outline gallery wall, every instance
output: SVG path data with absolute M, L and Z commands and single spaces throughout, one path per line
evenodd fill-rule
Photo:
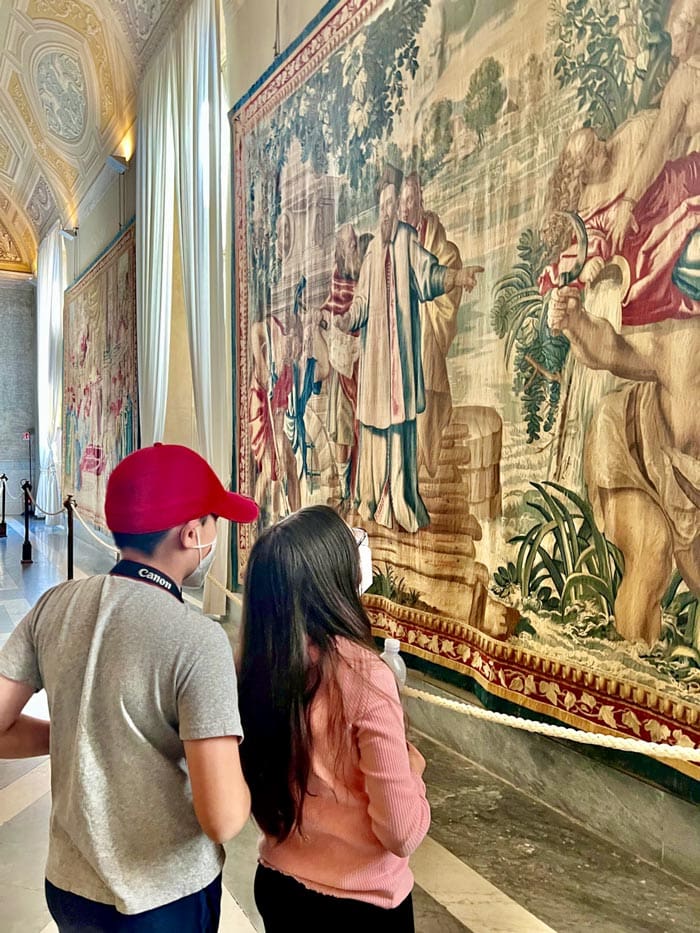
M 223 0 L 227 50 L 227 75 L 229 99 L 233 105 L 246 91 L 270 66 L 274 57 L 276 22 L 276 0 Z M 303 30 L 306 26 L 320 11 L 325 4 L 319 0 L 283 0 L 280 4 L 279 35 L 279 49 L 284 50 Z
M 19 483 L 29 477 L 28 442 L 22 438 L 25 431 L 31 431 L 34 437 L 36 426 L 36 346 L 35 323 L 35 287 L 31 284 L 2 277 L 0 281 L 0 319 L 2 325 L 0 364 L 0 471 L 8 476 L 6 503 L 6 515 L 16 515 L 22 512 Z M 34 465 L 31 472 L 37 473 Z M 37 478 L 33 475 L 35 487 Z
M 136 179 L 135 160 L 133 156 L 126 173 L 122 177 L 105 168 L 80 206 L 77 219 L 78 237 L 72 241 L 66 241 L 67 280 L 69 284 L 82 274 L 118 235 L 123 228 L 136 213 Z

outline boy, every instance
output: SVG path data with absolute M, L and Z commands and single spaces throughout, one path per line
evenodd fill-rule
M 105 499 L 106 522 L 123 557 L 109 574 L 64 583 L 46 592 L 14 631 L 0 653 L 0 757 L 28 757 L 50 753 L 52 769 L 52 813 L 46 879 L 47 903 L 61 933 L 82 930 L 127 931 L 217 931 L 219 921 L 223 851 L 221 844 L 236 835 L 249 817 L 250 797 L 240 766 L 238 743 L 242 735 L 238 711 L 236 679 L 230 644 L 221 626 L 184 604 L 181 585 L 200 585 L 213 558 L 217 517 L 239 522 L 253 522 L 259 511 L 251 499 L 226 491 L 205 460 L 184 446 L 157 444 L 129 455 L 111 473 Z M 48 696 L 51 724 L 20 715 L 31 694 L 44 687 Z

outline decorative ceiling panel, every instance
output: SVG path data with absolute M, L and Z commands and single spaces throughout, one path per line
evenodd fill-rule
M 86 105 L 85 92 L 86 83 L 81 64 L 78 58 L 64 51 L 46 52 L 39 60 L 36 71 L 36 82 L 47 126 L 50 132 L 64 141 L 74 142 L 80 139 L 85 130 Z
M 30 0 L 27 11 L 28 15 L 34 20 L 50 20 L 60 25 L 64 24 L 83 37 L 95 65 L 100 91 L 100 128 L 104 130 L 114 112 L 114 86 L 112 69 L 109 60 L 103 26 L 95 11 L 94 6 L 74 0 Z
M 163 10 L 169 5 L 167 0 L 115 0 L 113 5 L 117 8 L 126 26 L 129 37 L 139 51 L 143 50 Z
M 49 187 L 45 179 L 41 176 L 36 182 L 27 206 L 27 212 L 39 240 L 56 215 L 56 203 Z
M 0 230 L 0 270 L 19 268 L 10 255 L 19 255 L 25 268 L 35 267 L 37 244 L 54 221 L 77 223 L 82 203 L 90 203 L 90 190 L 101 182 L 106 156 L 116 150 L 136 120 L 137 80 L 179 13 L 191 0 L 0 0 Z
M 110 0 L 110 4 L 120 18 L 129 41 L 137 51 L 139 59 L 139 70 L 143 70 L 148 61 L 179 12 L 188 4 L 191 0 Z

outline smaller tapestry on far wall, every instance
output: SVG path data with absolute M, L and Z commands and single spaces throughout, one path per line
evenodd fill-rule
M 82 277 L 64 295 L 64 424 L 63 485 L 64 495 L 72 495 L 82 515 L 98 526 L 105 527 L 104 498 L 107 481 L 113 467 L 138 446 L 135 238 L 133 224 Z

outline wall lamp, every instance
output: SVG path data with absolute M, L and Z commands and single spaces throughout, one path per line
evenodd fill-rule
M 112 154 L 107 156 L 106 161 L 106 165 L 113 171 L 118 174 L 122 175 L 128 170 L 128 160 L 122 155 Z
M 78 227 L 66 228 L 60 227 L 59 234 L 63 237 L 68 240 L 75 240 L 78 235 Z

